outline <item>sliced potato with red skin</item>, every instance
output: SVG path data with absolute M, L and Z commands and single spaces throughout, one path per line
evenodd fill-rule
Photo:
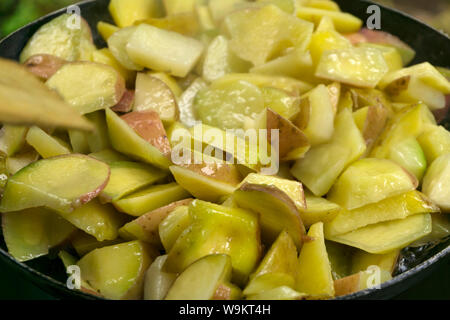
M 340 177 L 328 195 L 329 200 L 336 203 L 349 210 L 356 209 L 372 203 L 375 203 L 390 197 L 396 196 L 416 189 L 419 183 L 415 176 L 414 176 L 392 161 L 372 158 L 366 158 L 358 161 L 352 164 Z
M 61 127 L 69 129 L 76 129 L 88 131 L 93 129 L 89 122 L 81 116 L 66 103 L 54 92 L 50 90 L 37 78 L 27 71 L 25 67 L 9 60 L 0 59 L 0 119 L 3 124 L 28 125 L 36 125 L 44 127 Z
M 336 297 L 340 297 L 352 294 L 363 290 L 372 288 L 380 285 L 392 279 L 391 274 L 385 270 L 381 270 L 379 277 L 374 273 L 379 271 L 377 270 L 369 268 L 367 271 L 363 271 L 353 275 L 340 279 L 334 281 L 334 285 L 335 293 Z
M 106 117 L 109 134 L 112 146 L 118 151 L 133 158 L 156 166 L 164 170 L 168 170 L 171 161 L 158 149 L 139 136 L 132 128 L 113 111 L 109 109 L 106 109 Z
M 32 73 L 41 79 L 47 80 L 55 74 L 61 67 L 68 62 L 55 56 L 50 55 L 46 54 L 40 54 L 38 55 L 34 55 L 27 59 L 24 63 L 25 67 Z
M 31 260 L 48 254 L 50 249 L 56 246 L 61 245 L 71 237 L 76 231 L 75 227 L 52 211 L 45 208 L 34 208 L 17 212 L 5 213 L 2 214 L 2 228 L 5 241 L 8 248 L 8 252 L 18 261 L 23 262 Z
M 159 226 L 173 211 L 179 207 L 189 205 L 194 199 L 185 199 L 173 203 L 145 214 L 122 227 L 119 231 L 120 236 L 124 239 L 131 241 L 132 240 L 140 240 L 153 245 L 159 248 L 162 248 L 161 240 L 158 231 Z
M 95 159 L 82 155 L 67 155 L 38 161 L 30 165 L 17 173 L 9 179 L 5 189 L 0 207 L 2 212 L 13 212 L 36 207 L 45 206 L 64 213 L 69 213 L 92 200 L 104 189 L 108 182 L 110 174 L 110 170 L 108 165 Z M 16 197 L 20 197 L 20 202 Z
M 299 210 L 293 200 L 287 194 L 276 187 L 268 185 L 244 184 L 237 190 L 233 194 L 233 198 L 240 207 L 251 210 L 260 214 L 261 234 L 264 241 L 271 244 L 283 230 L 286 230 L 293 239 L 297 247 L 301 248 L 305 233 L 305 228 L 301 219 Z
M 113 107 L 111 109 L 116 112 L 124 113 L 128 113 L 129 112 L 133 109 L 135 100 L 135 92 L 131 90 L 126 90 L 120 101 Z
M 171 151 L 171 146 L 169 141 L 163 124 L 160 118 L 158 113 L 155 111 L 147 111 L 143 112 L 132 112 L 125 115 L 121 117 L 128 125 L 136 131 L 136 133 L 144 139 L 163 153 L 165 156 L 170 157 Z
M 123 78 L 116 70 L 109 66 L 101 64 L 86 62 L 80 62 L 67 64 L 58 70 L 47 82 L 47 86 L 56 91 L 73 107 L 82 114 L 85 114 L 111 107 L 117 104 L 121 99 L 125 91 L 125 83 Z
M 159 79 L 150 75 L 142 73 L 138 73 L 136 81 L 136 87 L 134 111 L 153 111 L 157 112 L 162 120 L 169 123 L 176 121 L 179 117 L 179 112 L 176 98 L 169 86 Z

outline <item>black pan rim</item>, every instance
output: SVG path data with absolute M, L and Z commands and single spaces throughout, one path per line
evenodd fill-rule
M 447 247 L 415 267 L 395 277 L 391 280 L 382 284 L 380 289 L 369 289 L 361 291 L 342 297 L 335 298 L 335 300 L 346 300 L 363 299 L 367 298 L 373 293 L 377 291 L 382 291 L 394 286 L 424 271 L 445 259 L 450 257 L 450 243 Z M 103 298 L 97 297 L 80 291 L 68 289 L 66 285 L 30 267 L 24 263 L 17 261 L 7 252 L 0 248 L 0 259 L 12 267 L 17 267 L 29 277 L 36 277 L 40 278 L 39 280 L 47 282 L 52 288 L 71 296 L 76 299 L 97 300 L 104 300 Z M 415 18 L 410 15 L 396 9 L 388 8 L 382 5 L 373 2 L 369 0 L 358 0 L 369 5 L 376 5 L 385 10 L 388 10 L 405 18 L 412 20 L 416 23 L 419 24 L 429 32 L 437 33 L 450 41 L 450 37 L 445 33 L 435 29 Z M 30 27 L 57 16 L 66 12 L 69 7 L 66 7 L 48 14 L 28 24 L 0 40 L 0 45 Z M 84 0 L 73 5 L 83 6 L 98 2 L 98 0 Z M 32 282 L 39 287 L 48 292 L 43 286 L 39 285 L 38 281 L 33 278 Z

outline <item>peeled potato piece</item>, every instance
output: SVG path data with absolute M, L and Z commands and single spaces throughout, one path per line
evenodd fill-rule
M 165 263 L 167 259 L 167 255 L 156 258 L 146 273 L 145 279 L 144 292 L 144 300 L 164 300 L 164 299 L 177 278 L 176 274 L 164 272 L 163 269 Z
M 161 16 L 163 10 L 162 6 L 160 2 L 155 0 L 111 0 L 108 9 L 116 24 L 121 28 L 128 27 L 132 25 L 137 21 Z
M 72 153 L 68 146 L 63 143 L 56 138 L 51 136 L 41 129 L 37 127 L 33 127 L 28 130 L 26 138 L 27 143 L 33 147 L 43 158 L 48 158 L 61 155 L 66 155 Z
M 64 213 L 70 213 L 70 212 L 95 198 L 105 187 L 109 179 L 110 171 L 108 165 L 95 159 L 82 155 L 68 155 L 37 161 L 17 173 L 9 179 L 5 189 L 0 207 L 2 212 L 11 212 L 36 207 L 45 206 Z M 19 202 L 17 196 L 21 199 Z
M 450 154 L 446 154 L 438 158 L 432 163 L 425 176 L 423 182 L 422 190 L 428 197 L 442 209 L 442 211 L 447 213 L 450 212 Z

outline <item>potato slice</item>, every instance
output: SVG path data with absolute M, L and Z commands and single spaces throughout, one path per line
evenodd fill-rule
M 344 172 L 331 190 L 328 196 L 329 200 L 336 203 L 349 210 L 357 209 L 369 204 L 373 203 L 414 190 L 418 187 L 418 182 L 416 178 L 392 161 L 379 159 L 370 158 L 357 161 Z
M 177 278 L 176 274 L 164 272 L 163 267 L 167 259 L 167 255 L 156 258 L 146 273 L 145 279 L 144 290 L 144 300 L 164 300 L 164 299 Z
M 18 154 L 13 157 L 7 157 L 5 161 L 5 165 L 6 173 L 10 175 L 14 175 L 22 169 L 35 162 L 40 158 L 39 154 L 33 150 L 27 150 Z M 3 181 L 4 184 L 7 181 Z
M 134 110 L 137 111 L 154 111 L 158 113 L 162 121 L 168 123 L 172 123 L 178 120 L 179 116 L 179 111 L 176 97 L 169 87 L 161 80 L 155 77 L 153 77 L 147 74 L 139 73 L 136 80 L 136 92 Z
M 137 26 L 122 28 L 109 37 L 108 42 L 107 40 L 108 46 L 112 54 L 121 65 L 125 68 L 129 70 L 140 71 L 144 69 L 143 65 L 136 64 L 130 57 L 126 49 L 128 41 L 137 29 Z
M 255 301 L 260 300 L 271 301 L 282 300 L 286 301 L 291 300 L 304 300 L 307 296 L 306 294 L 300 293 L 287 286 L 283 286 L 277 288 L 261 292 L 261 293 L 247 297 L 247 300 L 253 300 Z
M 111 147 L 111 145 L 106 119 L 105 113 L 102 109 L 93 113 L 86 115 L 87 119 L 93 124 L 94 130 L 87 134 L 88 142 L 90 150 L 93 153 L 102 151 Z
M 164 30 L 145 24 L 140 24 L 132 34 L 126 46 L 126 51 L 133 62 L 153 70 L 168 72 L 175 76 L 184 77 L 192 70 L 199 59 L 204 49 L 203 44 L 195 39 L 186 37 L 177 33 Z M 171 52 L 170 59 L 166 54 L 167 50 Z
M 347 277 L 351 274 L 351 261 L 353 254 L 354 249 L 344 245 L 335 242 L 327 241 L 326 239 L 325 243 L 332 271 L 333 279 L 335 280 Z
M 113 240 L 98 241 L 95 237 L 88 234 L 82 231 L 80 231 L 72 238 L 71 243 L 73 247 L 79 256 L 82 257 L 94 250 L 122 243 L 126 242 L 120 238 L 117 238 Z
M 323 17 L 327 17 L 331 18 L 334 24 L 337 31 L 341 33 L 349 33 L 359 31 L 362 25 L 362 21 L 358 18 L 350 14 L 342 12 L 337 11 L 333 11 L 316 8 L 300 7 L 297 11 L 297 16 L 298 18 L 313 22 L 317 25 Z
M 68 62 L 53 55 L 45 54 L 40 54 L 38 55 L 34 55 L 27 59 L 24 63 L 25 67 L 32 73 L 38 77 L 43 80 L 47 80 L 53 76 L 61 67 Z
M 140 240 L 153 245 L 157 247 L 161 247 L 161 240 L 158 231 L 159 225 L 177 208 L 189 205 L 193 199 L 185 199 L 183 200 L 177 201 L 170 204 L 147 213 L 125 225 L 119 231 L 120 236 L 128 241 L 135 240 Z
M 449 237 L 450 233 L 450 220 L 448 214 L 442 213 L 433 213 L 432 216 L 432 232 L 428 235 L 414 242 L 410 246 L 415 248 L 423 246 L 436 245 L 441 243 Z
M 300 214 L 303 222 L 306 228 L 308 228 L 317 223 L 320 222 L 326 223 L 332 221 L 343 209 L 338 205 L 329 201 L 325 198 L 317 197 L 307 193 L 305 193 L 306 205 L 306 209 L 300 210 Z
M 417 103 L 422 102 L 429 106 L 431 110 L 439 110 L 445 108 L 446 103 L 445 96 L 442 92 L 426 84 L 417 77 L 408 75 L 395 80 L 386 86 L 385 90 L 395 102 Z
M 67 64 L 58 70 L 47 82 L 47 86 L 56 91 L 73 107 L 82 114 L 91 113 L 95 111 L 111 107 L 117 104 L 121 99 L 125 91 L 125 85 L 124 80 L 112 67 L 102 64 L 84 62 L 82 63 L 75 63 Z
M 106 117 L 110 139 L 114 149 L 137 160 L 154 165 L 161 169 L 166 170 L 170 167 L 170 161 L 162 152 L 139 136 L 129 125 L 110 109 L 106 109 Z
M 305 233 L 305 228 L 301 219 L 299 211 L 295 203 L 287 194 L 276 187 L 268 185 L 258 185 L 245 183 L 238 190 L 233 193 L 233 198 L 240 207 L 252 210 L 260 214 L 262 232 L 261 232 L 263 240 L 268 243 L 272 243 L 283 230 L 287 230 L 293 239 L 297 247 L 301 247 Z
M 72 14 L 63 14 L 58 17 L 45 24 L 37 30 L 27 43 L 20 56 L 20 63 L 24 62 L 34 55 L 43 54 L 52 55 L 64 60 L 70 61 L 83 60 L 88 61 L 90 55 L 95 49 L 90 28 L 87 22 L 83 18 L 79 28 L 73 28 Z
M 227 283 L 221 283 L 217 289 L 214 295 L 213 300 L 222 301 L 241 300 L 243 296 L 242 294 L 242 290 L 237 286 L 229 282 L 225 282 Z
M 327 80 L 335 81 L 359 87 L 368 88 L 374 88 L 383 78 L 387 74 L 389 70 L 388 66 L 382 53 L 378 50 L 371 48 L 347 48 L 349 49 L 332 50 L 324 52 L 317 67 L 315 76 Z
M 167 15 L 174 15 L 182 13 L 186 13 L 193 12 L 196 4 L 198 2 L 195 0 L 163 0 L 164 7 L 166 11 Z
M 335 115 L 327 87 L 323 85 L 319 85 L 309 93 L 301 102 L 301 110 L 299 116 L 294 122 L 299 128 L 303 130 L 306 135 L 313 146 L 325 143 L 331 139 L 334 131 L 334 123 Z
M 145 112 L 132 112 L 125 115 L 121 117 L 128 125 L 134 129 L 136 133 L 144 139 L 163 153 L 166 157 L 170 157 L 171 153 L 171 147 L 165 129 L 158 113 L 154 111 L 149 111 Z
M 49 159 L 40 160 L 30 165 L 10 178 L 5 189 L 0 207 L 2 212 L 10 212 L 23 210 L 29 208 L 44 206 L 51 208 L 63 213 L 71 213 L 77 208 L 95 198 L 105 187 L 109 179 L 110 171 L 109 167 L 104 163 L 89 157 L 81 155 L 68 155 Z M 17 196 L 21 199 L 19 202 Z
M 203 64 L 203 78 L 206 80 L 211 82 L 218 79 L 226 74 L 237 72 L 246 72 L 250 69 L 250 64 L 242 60 L 233 53 L 230 48 L 229 42 L 223 35 L 219 35 L 210 43 L 205 53 Z
M 199 199 L 216 202 L 222 197 L 233 193 L 237 186 L 227 182 L 214 178 L 214 175 L 218 172 L 228 172 L 231 168 L 226 164 L 223 165 L 208 165 L 204 167 L 207 172 L 211 169 L 213 170 L 213 176 L 207 176 L 201 173 L 194 171 L 189 168 L 184 168 L 180 166 L 171 166 L 170 170 L 176 181 L 194 196 Z
M 104 149 L 104 150 L 97 152 L 89 154 L 89 156 L 96 159 L 106 163 L 109 164 L 120 161 L 129 161 L 129 158 L 113 150 L 109 149 Z
M 450 132 L 441 126 L 429 126 L 418 138 L 418 142 L 419 142 L 424 152 L 426 157 L 427 163 L 431 165 L 436 159 L 445 154 L 450 153 Z
M 17 261 L 22 262 L 28 261 L 49 254 L 49 249 L 62 244 L 67 240 L 76 232 L 76 228 L 68 222 L 49 209 L 41 208 L 36 208 L 10 213 L 2 213 L 2 228 L 4 237 L 8 251 Z
M 84 256 L 78 263 L 83 279 L 104 297 L 109 299 L 122 300 L 134 300 L 142 298 L 145 274 L 152 261 L 144 244 L 138 241 L 136 241 L 98 249 Z
M 218 25 L 220 24 L 227 15 L 238 9 L 241 5 L 244 6 L 248 4 L 243 0 L 230 0 L 226 1 L 216 0 L 210 0 L 208 3 L 208 8 L 212 18 L 214 22 Z
M 392 279 L 391 275 L 388 271 L 382 270 L 379 276 L 379 280 L 376 276 L 373 271 L 369 270 L 368 271 L 360 272 L 351 276 L 341 279 L 335 281 L 334 286 L 337 298 L 338 297 L 349 295 L 353 293 L 372 288 L 379 285 Z
M 88 135 L 84 132 L 76 130 L 69 130 L 68 133 L 71 146 L 74 153 L 86 154 L 90 153 L 90 149 L 88 139 Z
M 415 138 L 411 138 L 399 143 L 394 149 L 393 147 L 390 151 L 389 159 L 401 166 L 416 177 L 418 181 L 422 181 L 424 175 L 427 168 L 427 163 L 425 155 L 420 145 Z
M 107 42 L 110 37 L 116 32 L 119 30 L 120 30 L 120 28 L 114 25 L 103 21 L 99 21 L 97 24 L 97 29 L 103 40 Z
M 64 103 L 57 94 L 48 89 L 42 82 L 33 76 L 23 67 L 12 61 L 0 59 L 0 121 L 5 124 L 36 125 L 46 127 L 61 127 L 86 131 L 92 130 L 92 126 L 77 112 Z
M 432 220 L 430 214 L 417 214 L 404 219 L 390 221 L 369 226 L 344 234 L 331 237 L 329 240 L 355 247 L 373 254 L 384 254 L 394 250 L 404 248 L 415 241 L 431 233 L 432 227 Z
M 202 79 L 198 78 L 187 88 L 181 96 L 178 102 L 178 106 L 180 114 L 180 119 L 181 123 L 188 127 L 193 127 L 196 123 L 196 117 L 194 108 L 194 104 L 195 98 L 199 91 L 208 87 L 207 83 Z
M 401 195 L 394 197 L 350 211 L 343 211 L 333 220 L 325 225 L 325 235 L 328 240 L 331 237 L 346 233 L 371 225 L 383 222 L 400 219 L 404 219 L 410 216 L 423 213 L 431 213 L 438 212 L 441 210 L 423 194 L 417 191 L 412 191 Z
M 101 202 L 114 202 L 134 192 L 164 179 L 167 175 L 166 173 L 153 167 L 143 164 L 132 162 L 127 162 L 114 162 L 110 164 L 111 172 L 110 178 L 107 185 L 100 195 Z
M 321 299 L 326 299 L 334 297 L 335 293 L 334 288 L 331 267 L 325 245 L 323 230 L 323 223 L 317 223 L 310 228 L 308 235 L 311 239 L 310 241 L 304 243 L 299 258 L 299 263 L 297 280 L 295 289 L 299 292 L 306 293 L 310 298 Z
M 445 155 L 441 156 L 434 161 L 429 168 L 424 178 L 423 183 L 422 189 L 424 193 L 446 213 L 450 213 L 450 185 L 449 181 L 450 175 L 450 153 Z
M 97 50 L 92 53 L 92 59 L 91 57 L 92 62 L 104 64 L 108 65 L 115 69 L 123 78 L 129 87 L 133 87 L 135 82 L 136 76 L 135 72 L 127 69 L 116 59 L 111 50 L 107 48 L 102 48 L 104 49 Z
M 162 29 L 169 31 L 176 32 L 186 36 L 193 37 L 199 33 L 200 29 L 199 21 L 194 13 L 188 12 L 183 13 L 175 14 L 160 18 L 152 18 L 138 21 L 134 25 L 138 25 L 143 23 Z
M 162 6 L 160 2 L 156 0 L 111 0 L 108 9 L 116 24 L 121 28 L 132 26 L 136 21 L 148 19 L 153 17 L 157 17 L 162 16 L 163 12 Z
M 160 224 L 158 229 L 160 238 L 164 248 L 166 252 L 170 252 L 170 251 L 178 238 L 185 229 L 190 225 L 192 221 L 189 212 L 187 205 L 178 207 L 165 218 Z
M 218 255 L 209 255 L 195 262 L 184 271 L 176 280 L 166 296 L 165 300 L 212 300 L 220 284 L 231 279 L 232 269 L 232 261 L 229 255 L 216 254 Z
M 354 113 L 355 122 L 363 135 L 367 145 L 367 149 L 370 150 L 377 140 L 382 133 L 386 126 L 388 119 L 388 111 L 385 107 L 378 105 L 380 106 L 372 106 L 360 109 Z M 358 117 L 361 117 L 359 122 L 358 124 Z
M 113 202 L 114 206 L 120 211 L 132 216 L 139 217 L 149 212 L 167 205 L 173 202 L 188 198 L 191 195 L 184 189 L 176 183 L 172 183 L 165 185 L 152 186 L 146 189 L 139 191 L 119 200 Z
M 72 153 L 68 146 L 63 143 L 54 137 L 51 136 L 44 131 L 38 127 L 33 127 L 28 130 L 26 138 L 27 143 L 31 146 L 44 158 L 49 158 L 61 155 L 66 155 Z
M 324 52 L 326 51 L 333 50 L 347 49 L 352 47 L 351 42 L 339 33 L 333 30 L 328 31 L 316 31 L 313 35 L 309 47 L 311 54 L 312 60 L 315 66 L 318 65 Z
M 274 289 L 281 286 L 287 286 L 294 287 L 298 269 L 298 256 L 297 249 L 290 235 L 285 231 L 283 231 L 274 243 L 268 252 L 255 272 L 251 275 L 250 280 L 243 292 L 245 296 L 249 296 L 260 293 L 263 291 Z M 277 279 L 280 281 L 270 281 L 270 276 L 275 276 L 271 280 Z
M 25 145 L 27 132 L 28 132 L 28 128 L 23 126 L 8 125 L 4 125 L 0 131 L 0 152 L 4 155 L 8 157 L 13 156 L 22 149 L 23 146 Z
M 271 5 L 255 9 L 246 9 L 234 12 L 227 16 L 224 21 L 224 26 L 231 39 L 230 45 L 235 54 L 244 60 L 252 62 L 254 66 L 259 66 L 276 57 L 287 47 L 292 47 L 304 50 L 306 49 L 311 38 L 313 27 L 311 23 L 296 18 L 284 12 L 276 6 Z
M 379 85 L 380 89 L 384 89 L 393 82 L 398 79 L 410 76 L 412 77 L 416 77 L 424 83 L 429 86 L 439 91 L 444 94 L 450 94 L 450 82 L 433 66 L 430 63 L 427 62 L 419 64 L 390 73 L 383 78 Z
M 376 49 L 381 51 L 382 52 L 389 69 L 389 73 L 390 72 L 396 71 L 402 69 L 403 65 L 403 62 L 402 57 L 399 51 L 395 48 L 390 46 L 382 45 L 367 43 L 362 43 L 357 46 L 360 47 L 368 47 Z
M 95 237 L 98 241 L 113 240 L 117 239 L 118 235 L 118 229 L 125 223 L 126 219 L 123 215 L 114 210 L 112 206 L 102 204 L 96 199 L 69 213 L 58 213 L 64 218 L 78 228 Z
M 385 254 L 380 254 L 376 255 L 365 252 L 361 250 L 357 250 L 352 257 L 352 273 L 356 273 L 360 272 L 365 271 L 371 266 L 378 266 L 382 270 L 387 271 L 391 274 L 393 274 L 401 251 L 397 249 Z
M 165 269 L 170 272 L 181 272 L 194 262 L 201 258 L 215 253 L 226 254 L 230 256 L 233 269 L 233 278 L 235 283 L 244 284 L 250 274 L 254 269 L 259 260 L 261 253 L 258 218 L 256 214 L 242 209 L 234 208 L 229 208 L 205 202 L 198 200 L 194 200 L 189 207 L 189 212 L 194 222 L 180 235 L 171 251 L 165 266 Z

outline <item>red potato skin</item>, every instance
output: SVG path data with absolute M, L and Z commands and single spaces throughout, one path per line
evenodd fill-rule
M 126 90 L 121 99 L 117 105 L 111 108 L 114 111 L 120 113 L 127 113 L 131 111 L 133 107 L 135 98 L 135 92 L 131 90 Z
M 367 28 L 362 28 L 358 33 L 354 33 L 345 35 L 350 42 L 354 45 L 361 43 L 366 43 L 366 42 L 378 44 L 389 44 L 401 47 L 409 48 L 409 46 L 397 37 L 389 33 L 382 31 L 375 30 L 371 30 Z
M 46 54 L 41 54 L 39 55 L 35 55 L 29 58 L 24 64 L 28 71 L 32 73 L 38 77 L 43 80 L 47 80 L 53 76 L 59 69 L 68 62 L 55 56 L 50 55 Z
M 133 128 L 136 133 L 142 138 L 148 142 L 162 152 L 166 156 L 170 157 L 171 151 L 171 146 L 164 127 L 158 113 L 154 111 L 146 111 L 144 112 L 132 112 L 125 115 L 121 117 L 129 126 Z
M 446 98 L 446 104 L 445 108 L 438 110 L 433 110 L 433 113 L 435 117 L 438 124 L 442 124 L 447 117 L 450 111 L 450 95 L 447 95 Z

